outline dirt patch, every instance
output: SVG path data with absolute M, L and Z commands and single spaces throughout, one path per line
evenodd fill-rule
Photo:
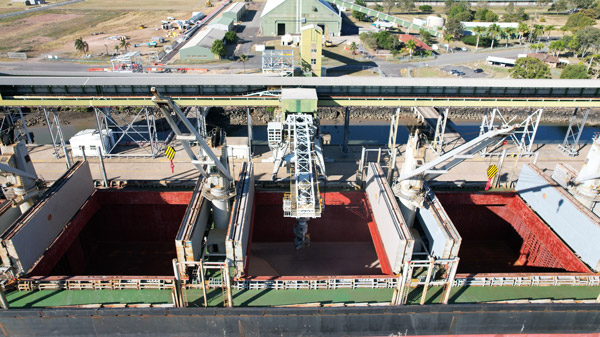
M 69 20 L 76 19 L 84 17 L 84 15 L 74 14 L 44 14 L 25 18 L 17 21 L 18 24 L 40 24 L 56 22 L 63 22 Z

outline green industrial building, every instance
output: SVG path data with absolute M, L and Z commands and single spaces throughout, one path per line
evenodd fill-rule
M 267 0 L 261 16 L 261 30 L 263 36 L 273 36 L 289 34 L 300 34 L 302 26 L 313 24 L 320 27 L 326 35 L 340 36 L 341 31 L 342 19 L 338 12 L 333 8 L 331 4 L 324 0 Z M 298 8 L 302 9 L 299 12 Z
M 215 40 L 222 40 L 225 34 L 224 30 L 214 28 L 209 26 L 209 27 L 199 32 L 182 47 L 179 52 L 181 60 L 208 61 L 217 59 L 217 57 L 212 53 L 211 48 Z

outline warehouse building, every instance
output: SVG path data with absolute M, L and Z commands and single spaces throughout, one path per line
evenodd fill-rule
M 341 31 L 342 19 L 338 12 L 325 0 L 267 0 L 261 16 L 261 30 L 263 36 L 273 36 L 289 34 L 300 34 L 302 26 L 313 24 L 320 27 L 326 35 L 340 36 Z
M 180 60 L 213 60 L 218 58 L 212 53 L 211 48 L 215 40 L 223 40 L 226 31 L 220 29 L 216 29 L 209 26 L 195 35 L 187 44 L 180 49 Z
M 246 8 L 245 3 L 241 2 L 237 2 L 232 4 L 223 12 L 222 16 L 230 18 L 237 22 L 243 21 L 242 20 L 242 19 L 246 12 Z
M 224 31 L 225 32 L 229 31 L 233 29 L 234 21 L 235 20 L 229 17 L 221 16 L 223 17 L 218 18 L 211 22 L 211 24 L 207 27 Z

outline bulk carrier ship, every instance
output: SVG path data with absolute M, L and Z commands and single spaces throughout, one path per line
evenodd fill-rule
M 349 93 L 354 84 L 333 85 L 320 79 L 271 79 L 255 88 L 234 82 L 228 96 L 193 92 L 218 89 L 199 82 L 180 85 L 163 78 L 142 79 L 108 78 L 69 79 L 3 78 L 0 83 L 5 120 L 17 121 L 3 128 L 1 164 L 5 200 L 0 211 L 2 282 L 0 329 L 6 335 L 94 335 L 113 334 L 182 335 L 390 335 L 599 333 L 600 251 L 600 220 L 597 207 L 600 172 L 600 140 L 597 136 L 581 155 L 578 140 L 542 151 L 533 143 L 544 105 L 596 107 L 598 95 L 578 87 L 579 96 L 570 97 L 571 83 L 561 93 L 509 94 L 505 86 L 475 81 L 464 85 L 476 91 L 486 85 L 493 89 L 477 99 L 461 97 L 461 87 L 454 96 L 431 93 L 429 87 L 452 89 L 460 86 L 448 83 L 431 85 L 387 79 L 369 95 L 336 97 L 326 90 Z M 89 106 L 98 120 L 97 143 L 71 145 L 71 156 L 64 139 L 52 148 L 58 159 L 41 160 L 40 148 L 26 145 L 27 132 L 17 132 L 23 108 L 41 107 L 50 126 L 60 124 L 53 105 Z M 271 106 L 273 113 L 267 127 L 268 146 L 254 146 L 250 130 L 247 137 L 230 137 L 206 127 L 207 106 Z M 146 160 L 118 143 L 132 133 L 131 126 L 115 127 L 109 106 L 144 106 L 149 135 L 155 118 L 163 118 L 173 136 Z M 397 109 L 390 123 L 389 143 L 382 147 L 349 146 L 347 130 L 351 105 L 375 105 L 377 100 Z M 464 105 L 532 106 L 518 122 L 502 118 L 502 107 L 486 110 L 479 136 L 469 141 L 456 132 L 446 110 L 456 97 Z M 319 108 L 333 103 L 346 106 L 344 144 L 334 147 L 320 130 Z M 406 144 L 396 144 L 401 106 L 412 108 L 423 126 L 413 129 Z M 156 181 L 145 176 L 143 171 L 174 160 L 182 175 L 168 174 Z M 58 168 L 66 158 L 68 168 L 56 179 L 45 183 L 40 177 L 50 176 L 45 160 Z M 109 174 L 113 163 L 131 167 L 127 180 Z M 545 81 L 525 81 L 518 84 L 542 89 L 550 84 Z M 149 142 L 134 140 L 140 148 L 157 146 L 151 136 Z M 82 152 L 75 162 L 69 159 L 76 151 Z M 428 89 L 417 97 L 410 90 Z M 572 125 L 580 118 L 575 109 Z M 124 84 L 121 88 L 101 81 Z

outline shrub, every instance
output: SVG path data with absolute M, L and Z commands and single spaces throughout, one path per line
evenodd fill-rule
M 428 5 L 422 5 L 418 7 L 421 12 L 428 13 L 432 13 L 433 11 L 433 10 L 432 6 Z
M 477 35 L 469 35 L 471 36 L 466 36 L 461 39 L 462 42 L 468 45 L 475 46 L 476 46 L 477 42 Z M 488 37 L 482 36 L 481 36 L 479 40 L 479 47 L 490 47 L 492 42 L 492 39 Z

